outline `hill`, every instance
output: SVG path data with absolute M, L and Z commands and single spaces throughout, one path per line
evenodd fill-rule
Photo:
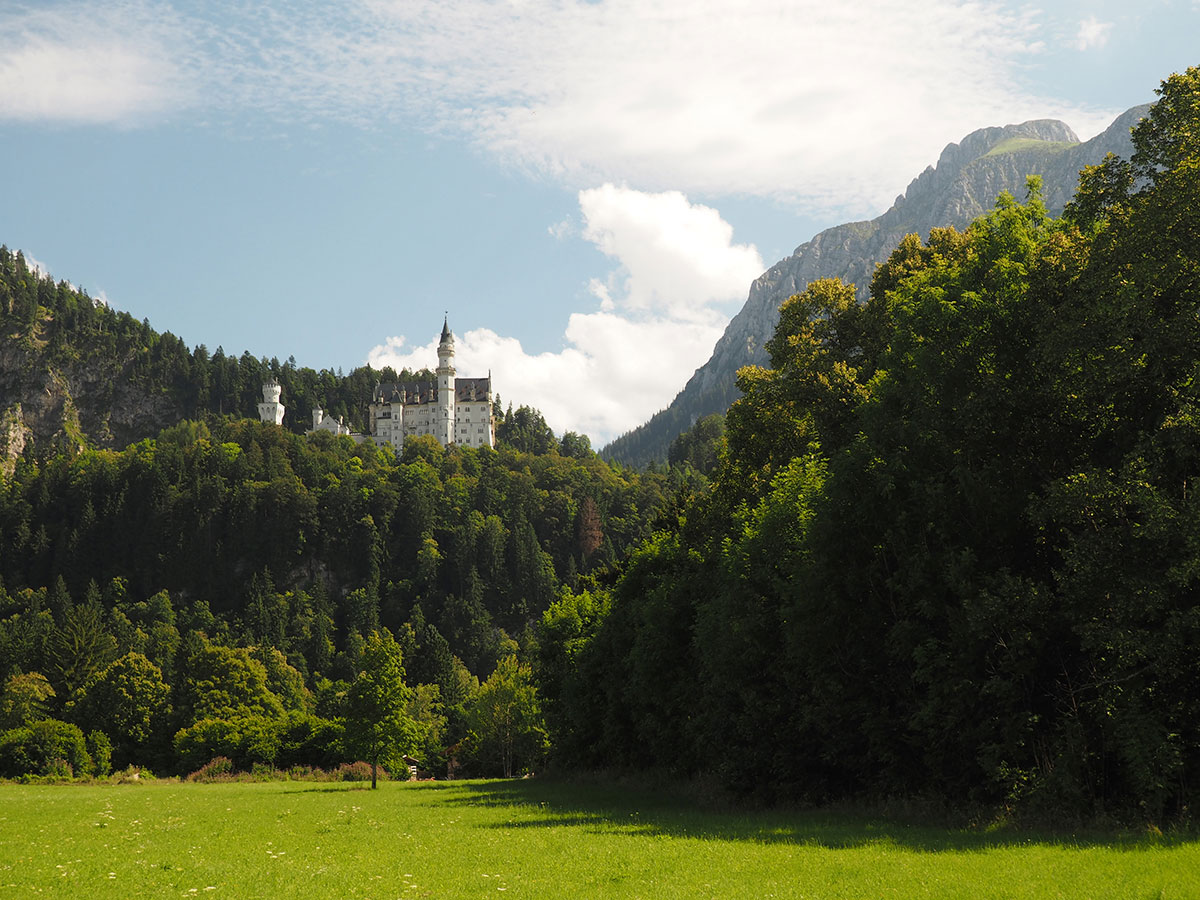
M 294 360 L 256 358 L 250 352 L 230 356 L 220 347 L 212 353 L 202 344 L 190 350 L 183 340 L 169 332 L 160 333 L 125 312 L 111 309 L 64 281 L 57 282 L 31 266 L 22 254 L 0 246 L 0 473 L 11 475 L 18 458 L 48 459 L 60 452 L 74 453 L 83 448 L 118 449 L 155 435 L 185 419 L 214 421 L 226 417 L 255 416 L 263 382 L 274 377 L 282 386 L 287 412 L 282 425 L 293 433 L 303 433 L 310 426 L 309 411 L 317 405 L 333 416 L 343 416 L 352 428 L 364 431 L 367 404 L 377 381 L 409 379 L 414 374 L 360 367 L 347 374 L 298 366 Z

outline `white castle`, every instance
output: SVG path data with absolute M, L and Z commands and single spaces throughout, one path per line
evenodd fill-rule
M 456 378 L 454 363 L 454 337 L 448 326 L 448 318 L 444 323 L 438 348 L 437 382 L 420 382 L 377 384 L 370 408 L 370 430 L 376 441 L 389 441 L 398 450 L 408 436 L 433 435 L 443 447 L 452 444 L 475 447 L 494 447 L 495 441 L 491 378 Z
M 454 337 L 448 326 L 448 318 L 444 323 L 438 348 L 438 365 L 435 382 L 377 383 L 369 410 L 369 434 L 353 434 L 340 417 L 327 416 L 321 408 L 312 410 L 313 426 L 309 433 L 323 431 L 350 436 L 356 441 L 389 442 L 397 450 L 402 447 L 406 438 L 418 435 L 432 435 L 443 446 L 454 444 L 475 447 L 495 447 L 495 428 L 490 374 L 482 378 L 456 378 L 454 366 Z M 259 414 L 264 422 L 282 423 L 284 407 L 279 403 L 281 387 L 273 381 L 263 385 L 264 402 L 259 404 Z
M 265 423 L 282 424 L 285 408 L 281 403 L 281 386 L 273 379 L 262 386 L 263 401 L 258 404 L 260 418 Z

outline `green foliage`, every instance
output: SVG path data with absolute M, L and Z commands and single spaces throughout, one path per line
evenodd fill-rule
M 668 453 L 668 461 L 673 466 L 689 466 L 707 476 L 716 468 L 725 432 L 725 417 L 721 414 L 713 414 L 702 418 L 687 431 L 682 433 L 672 441 Z
M 875 274 L 866 304 L 839 282 L 817 281 L 781 307 L 779 328 L 767 345 L 772 367 L 738 373 L 743 396 L 727 413 L 727 451 L 712 474 L 712 492 L 692 497 L 625 566 L 606 612 L 588 623 L 570 600 L 544 617 L 539 650 L 554 740 L 564 760 L 582 765 L 665 769 L 730 778 L 753 772 L 750 791 L 815 799 L 918 795 L 1067 814 L 1181 817 L 1195 800 L 1194 773 L 1200 765 L 1200 665 L 1197 661 L 1200 512 L 1195 485 L 1200 473 L 1200 212 L 1200 68 L 1165 81 L 1160 102 L 1134 131 L 1133 164 L 1111 159 L 1087 173 L 1064 221 L 1049 220 L 1035 178 L 1023 204 L 1006 195 L 963 233 L 948 229 L 906 238 Z
M 76 725 L 54 719 L 43 719 L 24 727 L 10 730 L 0 735 L 0 776 L 13 777 L 30 774 L 69 778 L 73 777 L 82 778 L 92 776 L 93 762 L 88 752 L 84 735 Z
M 345 730 L 341 721 L 293 710 L 288 712 L 281 725 L 279 751 L 274 762 L 278 768 L 306 765 L 329 769 L 346 759 L 345 749 Z
M 65 697 L 71 697 L 116 656 L 117 647 L 115 639 L 105 629 L 102 619 L 102 611 L 96 602 L 72 607 L 65 612 L 62 624 L 51 634 L 46 646 L 46 655 L 51 676 Z
M 428 772 L 441 773 L 444 769 L 443 753 L 446 746 L 446 740 L 448 719 L 445 715 L 439 684 L 417 684 L 413 689 L 405 712 L 413 724 L 414 742 L 410 755 L 421 761 L 421 769 Z
M 267 669 L 246 650 L 213 644 L 200 636 L 188 659 L 183 679 L 180 703 L 180 722 L 189 725 L 205 720 L 228 720 L 242 718 L 264 718 L 272 720 L 283 717 L 283 707 L 279 699 L 267 687 Z
M 303 677 L 299 671 L 288 663 L 282 652 L 272 646 L 250 648 L 250 654 L 252 658 L 262 664 L 266 674 L 266 687 L 281 703 L 287 711 L 305 712 L 310 711 L 312 707 L 312 695 L 305 685 Z
M 471 700 L 467 710 L 471 749 L 483 771 L 498 772 L 507 778 L 515 774 L 532 770 L 544 757 L 547 747 L 545 729 L 530 666 L 519 662 L 515 656 L 508 656 L 500 660 L 493 672 Z
M 215 757 L 226 757 L 232 760 L 235 768 L 247 772 L 256 765 L 273 766 L 280 752 L 284 719 L 251 715 L 242 715 L 224 719 L 205 718 L 176 733 L 174 740 L 174 750 L 180 769 L 193 772 Z
M 142 654 L 131 652 L 113 662 L 89 683 L 76 707 L 73 716 L 83 727 L 102 732 L 111 740 L 110 753 L 114 751 L 118 768 L 146 759 L 165 732 L 170 711 L 169 690 L 160 670 Z
M 112 754 L 113 750 L 111 741 L 105 733 L 94 729 L 86 735 L 86 748 L 93 762 L 92 768 L 94 776 L 100 778 L 108 777 L 112 770 Z
M 542 455 L 559 448 L 553 433 L 538 410 L 523 405 L 515 411 L 510 407 L 504 417 L 496 422 L 496 435 L 497 443 L 511 448 L 517 451 Z M 585 445 L 576 434 L 570 444 L 568 456 L 589 456 L 585 451 L 590 449 L 590 444 Z
M 55 696 L 55 691 L 46 678 L 37 671 L 24 674 L 14 674 L 9 677 L 0 696 L 0 731 L 23 727 L 42 719 L 47 718 L 50 702 Z
M 349 752 L 372 765 L 372 788 L 376 787 L 375 769 L 380 765 L 392 771 L 403 770 L 402 756 L 416 749 L 418 731 L 408 712 L 413 693 L 406 684 L 401 650 L 387 629 L 369 634 L 363 649 L 362 668 L 348 689 L 343 707 L 346 730 L 345 740 Z
M 1172 75 L 1156 91 L 1159 99 L 1135 129 L 1133 137 L 1135 150 L 1131 161 L 1136 172 L 1143 177 L 1157 178 L 1161 172 L 1192 167 L 1200 157 L 1200 135 L 1195 126 L 1200 119 L 1200 66 L 1191 66 L 1185 72 Z
M 1 665 L 46 673 L 65 701 L 116 656 L 132 651 L 148 656 L 174 687 L 188 661 L 182 642 L 190 630 L 202 631 L 216 643 L 275 648 L 301 676 L 354 676 L 349 636 L 383 626 L 397 631 L 417 606 L 472 670 L 491 671 L 503 642 L 537 620 L 564 582 L 611 568 L 625 551 L 649 534 L 649 524 L 665 505 L 667 482 L 664 477 L 616 471 L 594 456 L 537 455 L 505 449 L 443 449 L 434 442 L 412 441 L 398 458 L 344 442 L 304 438 L 255 422 L 239 421 L 172 430 L 160 440 L 143 441 L 120 452 L 90 451 L 19 470 L 0 496 L 0 572 L 14 599 L 0 617 Z M 37 604 L 20 599 L 23 591 L 44 590 Z M 82 603 L 91 582 L 104 587 Z

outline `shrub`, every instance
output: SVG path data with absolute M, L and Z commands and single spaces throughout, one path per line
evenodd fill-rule
M 21 728 L 12 729 L 0 736 L 0 776 L 15 777 L 26 775 L 52 775 L 61 777 L 86 776 L 92 772 L 92 760 L 88 752 L 83 734 L 76 725 L 52 719 L 45 719 Z
M 197 769 L 216 756 L 229 757 L 238 770 L 248 771 L 256 764 L 272 765 L 279 752 L 283 720 L 254 717 L 243 717 L 232 719 L 206 719 L 178 732 L 174 739 L 175 750 L 182 769 Z
M 294 711 L 287 714 L 280 736 L 280 747 L 276 762 L 277 767 L 284 769 L 306 765 L 330 768 L 345 760 L 343 746 L 344 726 L 337 722 L 309 714 Z
M 111 771 L 112 743 L 104 732 L 93 730 L 88 734 L 86 743 L 93 762 L 92 775 L 100 778 L 107 777 Z
M 110 779 L 111 782 L 117 784 L 139 784 L 148 781 L 152 781 L 156 778 L 151 771 L 146 768 L 130 765 L 120 771 L 114 772 Z
M 226 781 L 231 779 L 233 771 L 233 763 L 228 757 L 220 756 L 212 759 L 207 763 L 187 776 L 187 781 L 192 782 L 210 783 L 216 781 Z

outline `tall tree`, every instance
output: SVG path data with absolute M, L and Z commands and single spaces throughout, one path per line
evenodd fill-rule
M 504 777 L 512 777 L 516 763 L 520 762 L 526 766 L 536 765 L 546 751 L 546 734 L 530 666 L 519 662 L 515 656 L 507 656 L 499 662 L 491 676 L 479 689 L 468 708 L 468 721 L 478 753 L 485 759 L 497 764 Z
M 347 692 L 344 709 L 347 744 L 351 751 L 372 765 L 372 789 L 377 788 L 377 768 L 381 763 L 394 772 L 403 764 L 402 755 L 416 748 L 417 732 L 408 712 L 413 693 L 406 684 L 401 650 L 390 632 L 385 630 L 371 632 L 367 637 L 363 648 L 360 671 Z

